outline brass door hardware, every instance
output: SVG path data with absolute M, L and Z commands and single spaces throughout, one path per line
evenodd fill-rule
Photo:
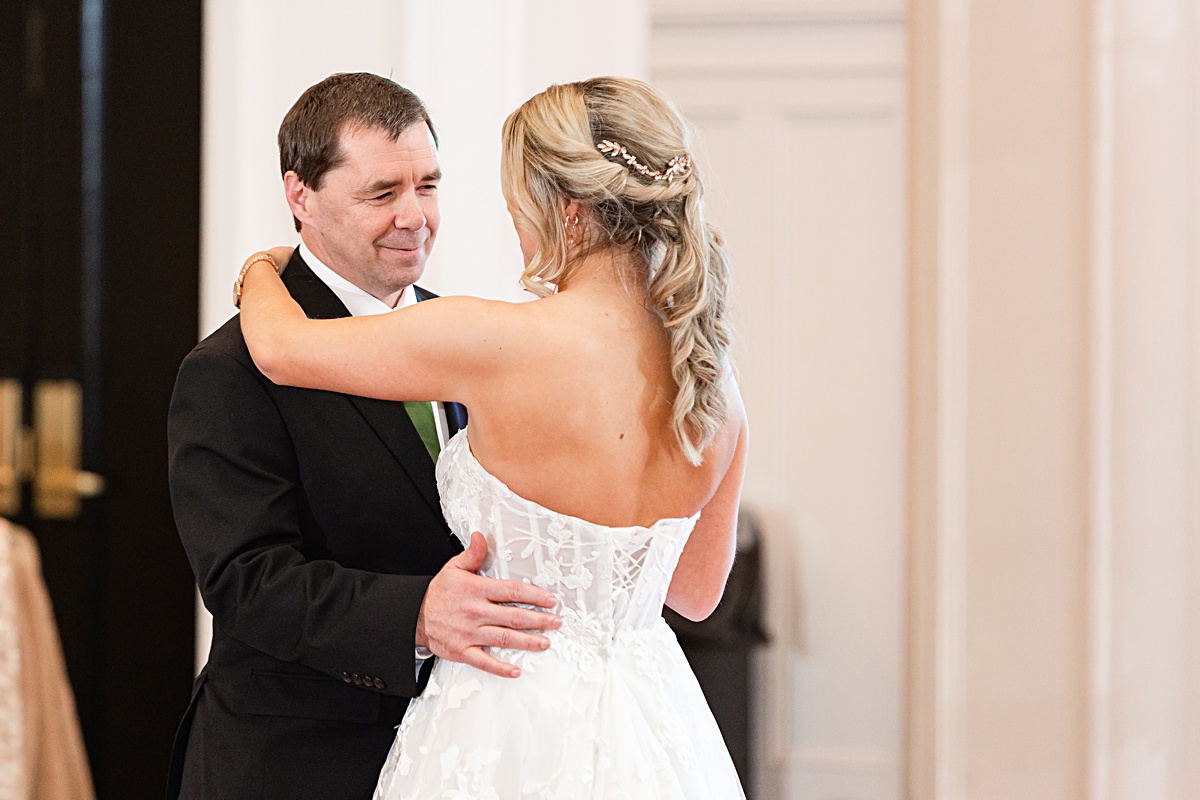
M 32 480 L 35 514 L 44 519 L 73 519 L 79 516 L 82 500 L 100 495 L 104 489 L 104 478 L 98 474 L 81 470 L 82 392 L 78 382 L 68 380 L 40 381 L 34 387 L 34 427 L 24 425 L 22 420 L 23 390 L 21 382 L 14 379 L 0 379 L 0 516 L 12 517 L 21 512 L 23 486 Z
M 0 516 L 14 516 L 20 511 L 21 499 L 21 486 L 26 477 L 26 437 L 22 422 L 22 384 L 14 379 L 2 379 L 0 383 Z
M 104 491 L 104 478 L 98 474 L 81 470 L 82 408 L 82 389 L 76 380 L 38 381 L 34 394 L 34 414 L 36 445 L 36 471 L 34 475 L 34 504 L 37 515 L 46 519 L 73 519 L 79 516 L 82 500 L 96 496 Z

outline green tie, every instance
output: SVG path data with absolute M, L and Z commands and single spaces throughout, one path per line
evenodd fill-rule
M 440 445 L 437 432 L 432 403 L 423 401 L 405 401 L 404 406 L 432 459 L 436 463 L 440 450 Z

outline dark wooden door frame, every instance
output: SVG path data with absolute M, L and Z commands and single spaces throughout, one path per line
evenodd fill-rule
M 18 521 L 31 529 L 39 543 L 99 794 L 102 799 L 161 797 L 171 739 L 187 702 L 194 663 L 194 584 L 174 528 L 166 482 L 165 429 L 167 407 L 178 363 L 195 343 L 198 320 L 202 0 L 14 0 L 0 4 L 0 271 L 0 377 L 19 378 L 26 386 L 26 418 L 31 418 L 31 387 L 41 379 L 76 379 L 83 388 L 83 467 L 107 478 L 106 494 L 86 502 L 79 521 L 40 520 L 31 511 L 29 487 Z

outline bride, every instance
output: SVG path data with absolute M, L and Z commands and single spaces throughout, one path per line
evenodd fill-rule
M 443 510 L 452 531 L 467 545 L 476 530 L 487 535 L 484 575 L 534 582 L 556 594 L 563 623 L 543 652 L 496 649 L 476 657 L 513 665 L 507 679 L 453 660 L 438 660 L 424 694 L 411 702 L 379 780 L 375 798 L 742 798 L 734 768 L 700 689 L 660 611 L 664 603 L 692 620 L 710 615 L 720 598 L 734 556 L 734 534 L 748 439 L 745 412 L 730 369 L 726 295 L 730 270 L 717 231 L 705 221 L 700 174 L 688 153 L 688 125 L 652 87 L 632 79 L 599 78 L 548 88 L 512 113 L 503 126 L 502 184 L 526 262 L 522 283 L 540 299 L 521 305 L 463 297 L 436 298 L 386 316 L 309 321 L 262 256 L 243 275 L 242 328 L 255 363 L 274 382 L 395 400 L 454 399 L 470 408 L 470 426 L 447 444 L 436 465 Z M 283 265 L 290 249 L 269 251 Z

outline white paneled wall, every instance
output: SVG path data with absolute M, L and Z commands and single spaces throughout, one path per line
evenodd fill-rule
M 759 660 L 754 744 L 758 798 L 891 800 L 901 793 L 905 566 L 907 292 L 905 253 L 905 37 L 901 3 L 658 3 L 654 4 L 651 75 L 694 123 L 709 179 L 710 208 L 728 241 L 736 282 L 737 366 L 754 433 L 744 499 L 763 514 L 767 530 L 768 618 L 774 641 Z
M 531 95 L 551 84 L 609 73 L 645 77 L 649 16 L 646 0 L 608 0 L 602 13 L 584 0 L 342 0 L 334 4 L 321 0 L 207 0 L 205 5 L 203 149 L 201 335 L 208 335 L 233 314 L 229 292 L 242 260 L 257 249 L 297 240 L 283 196 L 275 138 L 282 117 L 304 89 L 334 72 L 369 71 L 393 78 L 425 100 L 441 138 L 439 157 L 445 176 L 441 189 L 442 226 L 422 284 L 435 291 L 517 300 L 521 257 L 499 186 L 500 128 L 505 116 Z M 210 621 L 201 608 L 197 640 L 198 664 L 207 657 Z

